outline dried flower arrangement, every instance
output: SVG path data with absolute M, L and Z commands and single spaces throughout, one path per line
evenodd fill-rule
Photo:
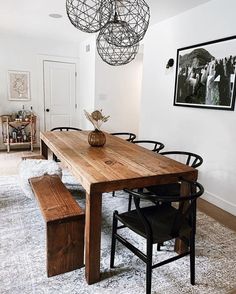
M 103 110 L 96 110 L 91 113 L 92 114 L 88 113 L 85 109 L 84 111 L 85 115 L 88 120 L 92 123 L 95 129 L 95 130 L 99 130 L 100 132 L 101 125 L 105 122 L 107 122 L 110 116 L 103 116 L 102 111 Z

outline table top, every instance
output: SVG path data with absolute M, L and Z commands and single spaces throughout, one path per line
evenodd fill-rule
M 88 135 L 88 131 L 80 131 L 56 132 L 41 132 L 40 138 L 48 147 L 71 171 L 88 193 L 94 192 L 95 193 L 109 192 L 126 188 L 139 188 L 152 185 L 176 182 L 181 177 L 190 180 L 196 180 L 198 172 L 193 168 L 162 155 L 153 152 L 135 144 L 131 143 L 112 135 L 105 133 L 106 137 L 106 144 L 102 147 L 91 147 L 88 143 L 87 139 Z

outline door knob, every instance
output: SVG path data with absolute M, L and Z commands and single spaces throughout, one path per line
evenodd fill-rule
M 47 108 L 46 111 L 47 112 L 51 111 Z

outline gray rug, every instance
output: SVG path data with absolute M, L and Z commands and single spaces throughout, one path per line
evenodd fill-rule
M 47 293 L 63 294 L 88 293 L 120 294 L 145 293 L 145 264 L 120 244 L 117 247 L 117 252 L 115 261 L 116 269 L 110 270 L 109 266 L 112 210 L 124 211 L 127 207 L 127 196 L 121 192 L 116 193 L 116 198 L 109 193 L 103 195 L 103 221 L 101 261 L 102 279 L 99 283 L 88 286 L 84 278 L 84 268 L 53 277 L 47 279 L 45 268 L 45 249 L 44 224 L 36 202 L 25 197 L 18 184 L 18 176 L 0 177 L 0 294 Z M 191 286 L 189 279 L 189 256 L 172 263 L 153 270 L 152 293 L 174 294 L 179 293 L 210 293 L 229 293 L 235 287 L 236 259 L 236 234 L 202 213 L 198 213 L 198 226 L 196 242 L 196 286 Z M 63 179 L 81 204 L 84 205 L 84 192 L 67 173 Z M 165 246 L 161 252 L 155 252 L 155 262 L 174 255 L 171 242 Z M 123 233 L 136 245 L 145 248 L 144 241 L 127 231 Z

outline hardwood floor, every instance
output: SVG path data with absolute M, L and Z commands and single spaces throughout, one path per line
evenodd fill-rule
M 23 156 L 27 156 L 39 154 L 39 149 L 35 149 L 33 152 L 24 150 L 17 150 L 11 151 L 8 153 L 5 151 L 0 151 L 0 176 L 2 176 L 13 175 L 18 174 L 18 166 Z
M 34 154 L 34 155 L 39 154 L 39 149 L 35 149 L 35 152 L 18 150 L 16 151 L 10 151 L 12 152 L 8 153 L 5 151 L 0 151 L 0 176 L 13 175 L 17 174 L 18 172 L 18 164 L 20 163 L 22 155 L 23 156 L 27 156 Z M 204 200 L 200 199 L 198 203 L 198 209 L 213 218 L 217 221 L 236 232 L 236 217 L 229 213 Z
M 205 200 L 201 199 L 199 199 L 198 205 L 198 209 L 216 220 L 225 226 L 236 232 L 236 217 L 229 213 L 210 203 Z

